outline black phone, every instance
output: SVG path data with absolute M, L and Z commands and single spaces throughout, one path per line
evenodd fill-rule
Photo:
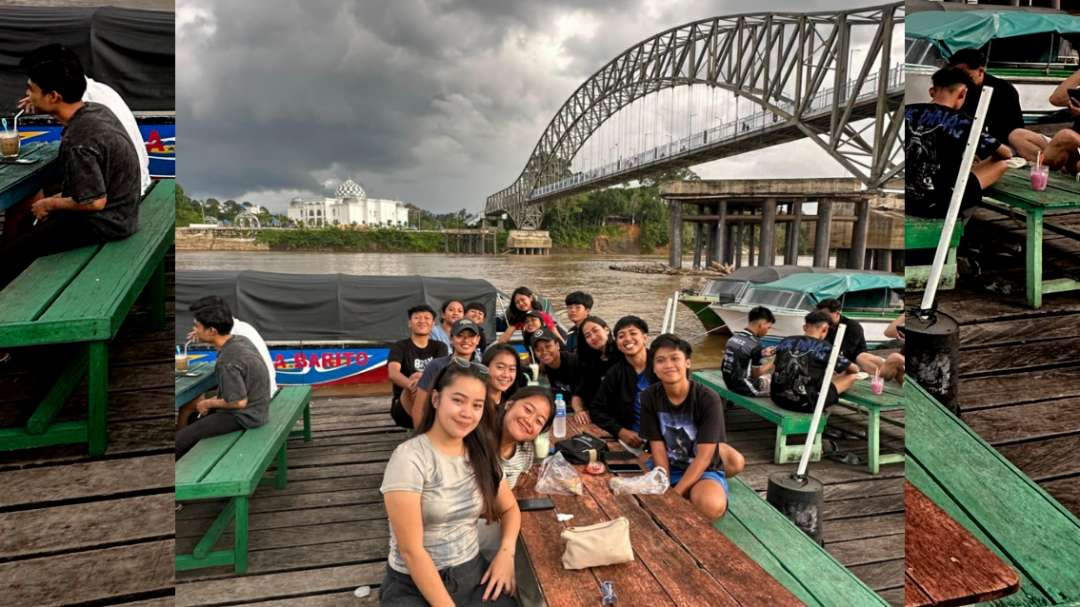
M 632 460 L 636 460 L 638 456 L 628 451 L 619 450 L 617 451 L 605 451 L 601 453 L 601 458 L 605 463 L 618 462 L 623 462 Z
M 1070 97 L 1076 102 L 1080 103 L 1080 89 L 1069 89 L 1067 92 Z
M 547 497 L 542 498 L 528 499 L 519 499 L 518 502 L 519 510 L 524 512 L 527 511 L 549 510 L 555 508 L 553 501 Z
M 614 462 L 607 465 L 609 471 L 610 471 L 614 474 L 641 474 L 645 472 L 639 464 L 630 462 L 624 463 Z

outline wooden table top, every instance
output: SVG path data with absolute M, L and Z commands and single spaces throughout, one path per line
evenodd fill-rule
M 9 208 L 40 189 L 44 181 L 50 174 L 53 169 L 57 168 L 59 143 L 31 143 L 22 145 L 19 158 L 26 158 L 36 160 L 33 164 L 20 164 L 4 162 L 0 162 L 0 211 Z
M 963 605 L 992 600 L 1014 593 L 1020 588 L 1018 574 L 921 492 L 910 483 L 905 482 L 905 605 L 909 607 Z
M 1058 171 L 1050 171 L 1047 187 L 1043 192 L 1032 190 L 1030 180 L 1030 165 L 1017 169 L 1009 169 L 999 181 L 986 190 L 985 195 L 1012 206 L 1028 209 L 1059 210 L 1080 208 L 1080 182 L 1073 177 L 1065 175 Z
M 175 374 L 175 403 L 178 408 L 191 401 L 197 396 L 214 388 L 217 384 L 217 379 L 215 371 L 216 363 L 212 362 L 200 362 L 196 360 L 189 363 L 189 372 L 199 373 L 195 376 Z
M 711 523 L 685 499 L 670 490 L 662 495 L 614 495 L 607 484 L 611 474 L 589 475 L 577 466 L 584 482 L 584 494 L 580 496 L 551 495 L 557 510 L 523 512 L 521 535 L 548 605 L 598 605 L 601 597 L 600 581 L 613 581 L 619 604 L 740 606 L 761 605 L 799 605 L 803 604 L 731 541 L 712 527 Z M 565 527 L 590 525 L 621 516 L 629 520 L 634 562 L 574 571 L 562 568 L 561 556 L 564 549 L 560 534 Z M 539 497 L 534 489 L 538 465 L 519 478 L 515 493 L 518 498 Z M 583 429 L 600 437 L 611 438 L 594 424 Z M 555 512 L 571 514 L 575 517 L 564 524 L 557 521 Z M 568 437 L 581 431 L 568 417 Z M 616 449 L 618 442 L 608 445 Z

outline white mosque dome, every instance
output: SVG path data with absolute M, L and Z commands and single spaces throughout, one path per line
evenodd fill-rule
M 347 179 L 336 189 L 336 197 L 340 199 L 350 198 L 361 199 L 366 199 L 366 192 L 363 186 L 357 182 L 351 179 Z

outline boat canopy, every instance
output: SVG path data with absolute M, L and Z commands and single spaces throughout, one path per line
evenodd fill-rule
M 291 274 L 254 271 L 184 271 L 176 273 L 176 343 L 183 344 L 193 321 L 189 308 L 194 301 L 206 296 L 215 295 L 224 298 L 236 318 L 252 324 L 267 342 L 349 343 L 362 342 L 391 342 L 409 337 L 406 311 L 414 305 L 429 304 L 438 314 L 444 301 L 456 298 L 464 303 L 481 302 L 487 311 L 484 330 L 490 341 L 494 339 L 497 289 L 486 280 L 413 276 L 359 276 L 343 274 Z
M 831 273 L 825 274 L 809 273 L 793 274 L 771 283 L 756 285 L 755 289 L 798 291 L 812 296 L 818 301 L 830 298 L 841 298 L 845 293 L 882 289 L 903 289 L 905 284 L 904 277 L 883 273 Z
M 0 6 L 0 23 L 4 29 L 0 40 L 0 98 L 13 102 L 25 95 L 27 75 L 19 67 L 20 60 L 37 47 L 51 43 L 63 44 L 79 56 L 86 75 L 113 88 L 133 111 L 173 111 L 175 107 L 175 11 L 131 9 L 107 6 L 94 7 L 74 6 Z
M 1080 19 L 1068 14 L 1058 13 L 983 10 L 952 12 L 924 11 L 907 15 L 905 22 L 905 38 L 930 40 L 944 57 L 951 56 L 955 51 L 965 48 L 981 48 L 993 39 L 1039 34 L 1056 33 L 1063 35 L 1080 35 Z

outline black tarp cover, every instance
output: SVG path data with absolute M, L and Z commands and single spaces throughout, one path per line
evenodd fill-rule
M 427 303 L 439 314 L 442 303 L 452 297 L 467 303 L 477 301 L 483 303 L 487 311 L 485 329 L 490 344 L 495 334 L 495 308 L 498 291 L 489 282 L 479 279 L 375 276 L 290 274 L 253 271 L 185 271 L 176 273 L 176 341 L 181 345 L 192 326 L 190 304 L 203 296 L 216 295 L 223 297 L 231 308 L 235 317 L 252 324 L 266 341 L 300 341 L 313 344 L 321 342 L 390 342 L 408 337 L 406 312 L 412 306 Z
M 0 6 L 0 114 L 14 113 L 16 101 L 24 96 L 27 76 L 18 67 L 21 59 L 36 47 L 52 43 L 64 44 L 78 54 L 88 76 L 115 89 L 133 111 L 175 111 L 175 12 L 101 7 L 95 8 Z

